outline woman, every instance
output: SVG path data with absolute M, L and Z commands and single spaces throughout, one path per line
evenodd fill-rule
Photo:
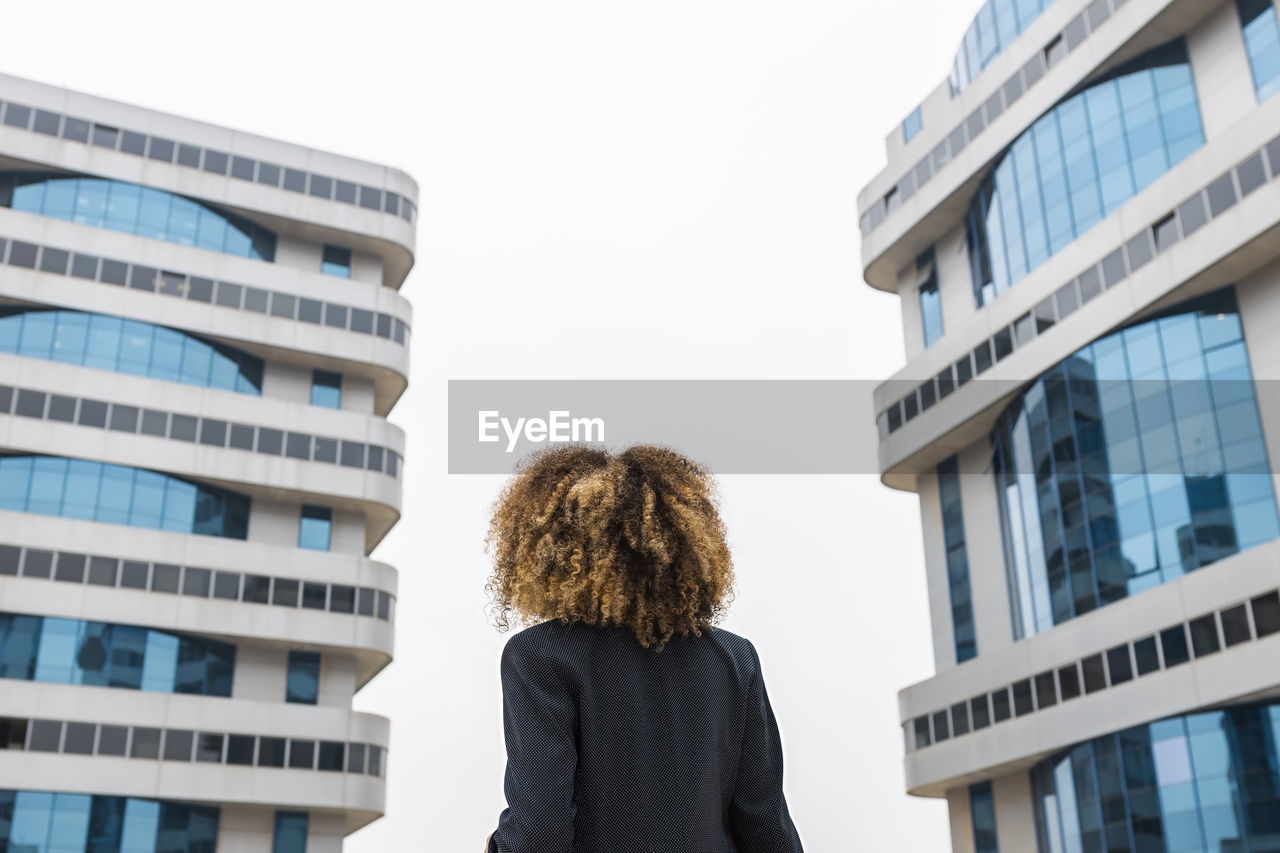
M 669 449 L 636 445 L 617 455 L 585 446 L 551 447 L 527 460 L 496 500 L 488 541 L 496 563 L 487 588 L 495 600 L 497 628 L 508 630 L 513 613 L 519 622 L 539 622 L 509 638 L 500 661 L 507 760 L 504 788 L 508 804 L 484 848 L 490 853 L 790 853 L 803 850 L 783 796 L 781 743 L 754 647 L 747 639 L 715 627 L 732 593 L 732 563 L 709 472 Z

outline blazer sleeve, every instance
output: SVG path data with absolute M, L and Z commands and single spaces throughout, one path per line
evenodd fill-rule
M 571 853 L 576 810 L 574 797 L 577 762 L 577 701 L 571 676 L 564 667 L 517 634 L 505 645 L 500 666 L 503 695 L 503 716 L 507 758 L 504 787 L 507 803 L 489 843 L 489 853 Z
M 802 853 L 801 842 L 788 810 L 783 791 L 783 760 L 779 730 L 767 695 L 757 653 L 751 648 L 754 670 L 747 692 L 746 719 L 737 776 L 729 811 L 730 824 L 735 842 L 742 853 Z

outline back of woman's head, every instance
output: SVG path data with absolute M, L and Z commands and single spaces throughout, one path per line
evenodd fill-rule
M 704 467 L 669 449 L 639 444 L 617 454 L 582 445 L 552 446 L 525 459 L 495 501 L 488 538 L 495 565 L 487 587 L 497 608 L 496 623 L 502 631 L 510 627 L 513 612 L 522 623 L 550 620 L 629 628 L 644 647 L 660 651 L 673 634 L 696 634 L 719 619 L 732 596 L 733 572 L 723 524 L 717 510 L 715 481 Z

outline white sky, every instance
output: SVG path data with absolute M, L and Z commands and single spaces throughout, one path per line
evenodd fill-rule
M 375 554 L 401 569 L 396 662 L 357 697 L 357 706 L 392 717 L 388 815 L 348 841 L 349 852 L 479 850 L 503 806 L 498 634 L 485 623 L 483 533 L 497 478 L 446 476 L 444 409 L 448 378 L 883 378 L 903 363 L 898 304 L 861 283 L 854 195 L 884 163 L 883 138 L 943 77 L 978 0 L 778 0 L 391 2 L 229 2 L 190 4 L 168 2 L 57 2 L 8 4 L 2 71 L 398 166 L 421 184 L 418 263 L 404 290 L 415 304 L 412 385 L 392 416 L 409 434 L 404 520 Z M 739 595 L 727 627 L 756 642 L 784 740 L 788 800 L 808 851 L 936 851 L 948 847 L 945 806 L 903 795 L 896 690 L 933 672 L 916 499 L 884 489 L 875 478 L 732 478 L 723 481 L 724 507 L 738 569 Z

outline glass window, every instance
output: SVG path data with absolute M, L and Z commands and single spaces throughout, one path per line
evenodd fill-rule
M 241 539 L 246 539 L 250 497 L 216 487 L 188 482 L 172 476 L 124 466 L 54 457 L 0 455 L 0 508 L 49 515 L 78 518 L 143 527 Z
M 219 210 L 204 203 L 148 187 L 85 176 L 34 172 L 7 171 L 0 174 L 0 199 L 8 199 L 12 190 L 12 207 L 29 212 L 157 239 L 265 261 L 274 261 L 276 238 L 274 233 L 244 218 Z M 173 158 L 172 142 L 152 139 L 153 144 L 167 146 L 168 159 Z M 210 157 L 215 152 L 206 152 L 206 169 L 210 168 Z M 171 218 L 171 207 L 177 212 Z
M 1015 607 L 1017 636 L 1025 637 L 1280 535 L 1280 521 L 1268 478 L 1243 479 L 1246 471 L 1267 470 L 1261 429 L 1233 291 L 1224 289 L 1171 308 L 1087 345 L 1037 378 L 1001 416 L 991 440 L 1009 587 Z M 1217 380 L 1213 373 L 1220 363 L 1232 380 Z
M 997 840 L 994 798 L 991 781 L 971 785 L 969 790 L 975 853 L 998 853 L 999 849 Z
M 330 544 L 332 525 L 332 510 L 327 507 L 304 505 L 301 512 L 298 543 L 298 547 L 326 551 L 330 549 Z
M 62 853 L 74 851 L 123 851 L 127 853 L 152 853 L 159 850 L 210 853 L 215 849 L 219 808 L 115 796 L 0 790 L 0 849 Z
M 260 394 L 263 368 L 261 359 L 220 344 L 215 344 L 173 329 L 103 315 L 70 311 L 37 310 L 0 313 L 0 351 L 28 357 L 51 360 L 248 394 Z
M 332 245 L 324 245 L 323 250 L 321 271 L 325 274 L 345 278 L 350 278 L 351 266 L 351 250 L 346 248 Z
M 958 664 L 977 656 L 976 631 L 971 595 L 957 459 L 953 455 L 938 466 L 937 475 L 942 518 L 943 537 L 949 587 L 955 652 Z
M 917 106 L 907 118 L 903 121 L 902 125 L 903 143 L 908 143 L 919 133 L 922 128 L 922 116 L 921 107 Z
M 1155 49 L 1117 69 L 1047 112 L 1010 146 L 971 200 L 966 226 L 974 293 L 979 306 L 989 302 L 1182 160 L 1205 142 L 1185 44 L 1179 39 Z
M 304 812 L 284 811 L 276 811 L 272 853 L 306 853 L 308 825 L 308 813 Z
M 286 703 L 317 704 L 321 661 L 321 656 L 317 653 L 292 650 L 289 654 L 286 690 Z
M 313 378 L 311 392 L 311 404 L 336 409 L 341 407 L 342 373 L 316 369 L 313 373 Z
M 924 347 L 928 347 L 943 335 L 943 322 L 941 301 L 938 286 L 937 276 L 932 257 L 925 261 L 927 270 L 924 282 L 918 286 L 919 301 L 922 323 Z M 917 267 L 920 271 L 921 260 L 917 260 Z
M 91 685 L 229 697 L 234 666 L 234 646 L 212 640 L 183 636 L 157 630 L 74 620 L 22 616 L 0 613 L 0 677 L 40 682 Z M 179 669 L 184 681 L 179 683 Z
M 1280 89 L 1280 22 L 1277 11 L 1271 0 L 1237 0 L 1237 6 L 1240 16 L 1244 40 L 1253 76 L 1258 100 L 1263 101 Z

